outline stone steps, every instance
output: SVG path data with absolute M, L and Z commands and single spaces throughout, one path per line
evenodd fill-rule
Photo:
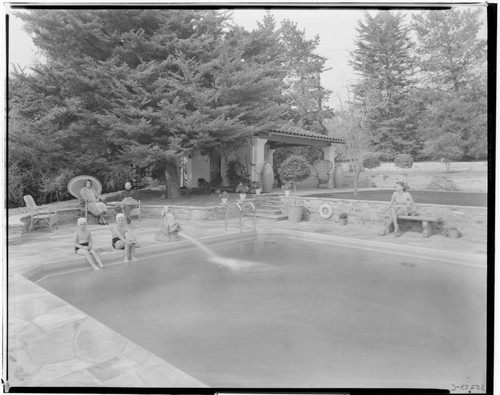
M 281 200 L 279 196 L 265 196 L 259 195 L 257 196 L 253 195 L 251 199 L 246 199 L 250 201 L 255 205 L 256 209 L 255 216 L 258 218 L 267 219 L 275 221 L 287 220 L 288 216 L 281 211 Z M 254 215 L 252 214 L 246 214 L 249 215 Z

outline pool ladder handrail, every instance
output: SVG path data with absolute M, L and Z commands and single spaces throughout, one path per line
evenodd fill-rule
M 229 209 L 230 207 L 234 205 L 238 207 L 239 212 L 240 238 L 241 240 L 242 234 L 242 215 L 243 209 L 246 205 L 250 205 L 253 210 L 253 230 L 255 234 L 256 232 L 256 210 L 255 206 L 252 202 L 248 201 L 244 201 L 240 204 L 239 202 L 231 202 L 231 203 L 227 205 L 226 209 L 225 218 L 225 229 L 227 232 L 227 220 Z

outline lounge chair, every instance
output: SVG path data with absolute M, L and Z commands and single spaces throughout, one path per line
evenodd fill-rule
M 52 224 L 54 223 L 58 230 L 58 220 L 57 209 L 55 205 L 50 205 L 43 207 L 37 206 L 34 200 L 31 195 L 27 195 L 23 197 L 26 204 L 26 206 L 31 217 L 30 222 L 28 233 L 31 232 L 33 225 L 40 221 L 48 223 L 50 231 L 52 232 Z

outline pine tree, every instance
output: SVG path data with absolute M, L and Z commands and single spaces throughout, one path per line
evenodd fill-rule
M 416 53 L 423 80 L 425 81 L 427 86 L 437 88 L 441 90 L 452 90 L 457 92 L 462 88 L 466 87 L 485 74 L 486 48 L 486 41 L 477 37 L 482 24 L 480 17 L 485 11 L 477 8 L 475 9 L 464 9 L 432 10 L 413 15 L 412 27 L 417 35 Z
M 329 116 L 330 112 L 326 104 L 331 92 L 321 86 L 321 74 L 325 71 L 325 64 L 327 59 L 315 53 L 320 41 L 318 36 L 311 40 L 307 39 L 304 31 L 299 30 L 297 23 L 284 19 L 279 30 L 280 40 L 284 47 L 284 63 L 288 72 L 285 81 L 286 85 L 284 94 L 290 106 L 288 117 L 295 125 L 306 129 L 322 133 L 328 133 L 322 123 L 323 119 Z
M 79 150 L 82 154 L 108 161 L 125 161 L 154 165 L 165 173 L 169 197 L 179 196 L 177 164 L 181 156 L 209 152 L 213 149 L 230 150 L 239 145 L 248 137 L 276 122 L 282 113 L 280 101 L 283 67 L 279 62 L 262 59 L 262 50 L 252 53 L 252 35 L 238 28 L 230 29 L 227 25 L 229 14 L 212 10 L 169 9 L 165 10 L 77 10 L 53 11 L 36 10 L 20 16 L 27 22 L 27 30 L 32 34 L 35 44 L 44 51 L 48 63 L 37 67 L 36 72 L 49 87 L 43 93 L 59 107 L 59 119 L 54 119 L 50 128 L 57 129 L 67 144 L 68 156 Z M 61 114 L 65 114 L 64 122 L 60 124 Z
M 473 9 L 465 9 L 427 11 L 413 16 L 412 26 L 416 33 L 418 61 L 421 83 L 427 89 L 423 93 L 426 106 L 419 123 L 419 132 L 426 141 L 422 154 L 433 159 L 443 159 L 449 162 L 464 158 L 472 159 L 487 158 L 487 102 L 486 41 L 479 36 L 482 23 L 481 18 L 485 11 L 479 8 Z
M 365 12 L 364 21 L 360 21 L 357 29 L 358 37 L 355 42 L 356 49 L 351 53 L 352 58 L 350 63 L 360 77 L 356 94 L 363 103 L 369 93 L 372 98 L 375 91 L 379 100 L 382 104 L 379 111 L 372 116 L 367 122 L 367 127 L 371 129 L 374 137 L 374 143 L 378 151 L 389 157 L 401 152 L 413 154 L 421 145 L 415 132 L 415 126 L 412 119 L 416 115 L 408 110 L 415 107 L 411 101 L 411 97 L 414 84 L 414 61 L 411 54 L 413 44 L 409 37 L 409 30 L 404 23 L 403 14 L 386 11 L 380 11 L 374 17 Z

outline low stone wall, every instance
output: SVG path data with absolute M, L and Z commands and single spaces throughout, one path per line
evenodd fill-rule
M 177 206 L 171 205 L 171 210 L 179 221 L 184 220 L 191 220 L 206 221 L 224 219 L 226 206 L 199 207 L 181 206 Z M 164 206 L 142 205 L 141 208 L 141 217 L 156 218 L 160 219 L 161 213 L 163 210 Z
M 286 206 L 292 204 L 296 201 L 304 205 L 306 210 L 302 220 L 319 221 L 326 221 L 319 215 L 319 207 L 325 203 L 329 204 L 333 210 L 333 216 L 327 221 L 338 222 L 338 214 L 342 212 L 347 212 L 350 224 L 373 224 L 383 226 L 387 217 L 383 214 L 379 214 L 388 207 L 388 202 L 351 200 L 349 199 L 333 199 L 306 197 L 295 198 L 282 196 L 281 199 L 283 212 L 286 212 Z M 418 204 L 419 215 L 423 216 L 437 218 L 442 218 L 443 224 L 439 232 L 445 234 L 449 228 L 458 228 L 462 236 L 466 235 L 472 239 L 486 240 L 487 236 L 487 208 L 479 207 L 451 206 L 427 204 Z
M 203 207 L 175 206 L 171 206 L 173 212 L 177 219 L 182 220 L 195 220 L 204 221 L 224 219 L 225 215 L 225 206 Z M 30 214 L 26 214 L 14 217 L 9 220 L 8 230 L 10 235 L 27 233 L 29 228 L 30 218 Z M 80 208 L 67 208 L 58 210 L 58 225 L 69 224 L 75 224 L 82 214 Z M 141 216 L 148 218 L 160 218 L 164 206 L 150 205 L 141 205 Z M 116 214 L 114 208 L 108 206 L 108 213 L 107 218 L 110 223 L 115 223 L 114 218 Z M 48 228 L 48 222 L 41 221 L 33 226 L 32 231 L 37 229 Z M 89 223 L 97 223 L 97 218 L 89 214 L 88 219 Z

